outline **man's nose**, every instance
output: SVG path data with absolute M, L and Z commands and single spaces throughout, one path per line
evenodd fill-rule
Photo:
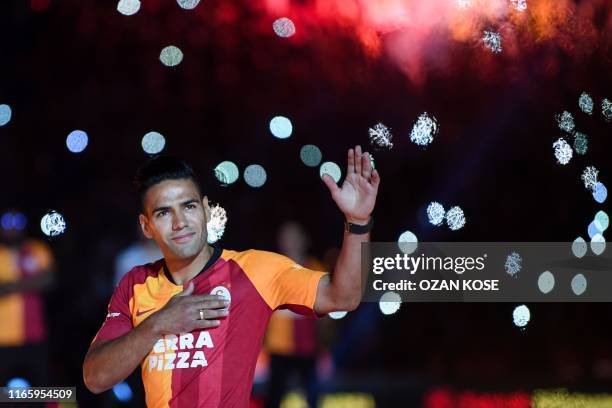
M 173 224 L 173 229 L 176 230 L 180 230 L 186 227 L 187 225 L 187 221 L 184 215 L 179 213 L 179 214 L 174 217 Z

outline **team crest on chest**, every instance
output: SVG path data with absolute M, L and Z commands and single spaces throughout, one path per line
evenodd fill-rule
M 210 293 L 212 295 L 217 295 L 222 296 L 231 303 L 231 297 L 229 289 L 227 287 L 219 285 L 213 288 Z M 229 309 L 229 304 L 228 307 Z

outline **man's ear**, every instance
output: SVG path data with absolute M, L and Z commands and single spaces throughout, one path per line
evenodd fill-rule
M 207 223 L 210 222 L 211 218 L 211 212 L 207 196 L 204 196 L 202 200 L 203 207 L 205 212 L 206 221 Z
M 147 217 L 143 214 L 139 214 L 139 220 L 141 228 L 142 231 L 145 237 L 149 239 L 153 239 L 153 236 L 151 232 L 150 233 L 149 225 Z

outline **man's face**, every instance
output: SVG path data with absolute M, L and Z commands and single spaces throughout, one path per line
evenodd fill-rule
M 144 200 L 144 212 L 139 218 L 143 232 L 147 238 L 154 239 L 167 259 L 185 259 L 197 256 L 207 244 L 207 233 L 206 224 L 210 216 L 210 211 L 207 198 L 201 199 L 198 188 L 191 179 L 179 179 L 177 180 L 167 180 L 153 186 L 147 190 Z

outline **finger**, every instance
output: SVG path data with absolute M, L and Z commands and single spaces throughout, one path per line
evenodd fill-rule
M 380 176 L 377 170 L 375 168 L 372 173 L 371 179 L 371 183 L 374 188 L 378 189 L 378 188 L 380 181 Z
M 334 179 L 328 174 L 323 174 L 322 179 L 324 183 L 328 188 L 332 194 L 333 195 L 337 193 L 340 189 L 337 185 Z
M 226 317 L 228 316 L 229 312 L 227 309 L 212 310 L 210 309 L 202 309 L 203 314 L 198 314 L 198 318 L 202 316 L 205 318 L 203 319 L 213 320 Z
M 227 300 L 224 296 L 216 295 L 190 295 L 192 296 L 188 296 L 189 301 L 195 305 L 199 305 L 203 302 L 212 301 L 220 301 Z
M 361 148 L 358 144 L 355 149 L 354 162 L 355 160 L 355 172 L 359 175 L 363 174 L 362 173 L 362 152 Z
M 218 301 L 227 300 L 224 296 L 220 295 L 216 295 L 208 294 L 206 295 L 201 295 L 197 296 L 198 300 L 203 302 L 206 301 Z
M 363 159 L 362 168 L 363 168 L 362 172 L 362 176 L 369 180 L 371 176 L 372 170 L 372 166 L 371 161 L 370 154 L 366 152 L 366 153 L 363 154 Z
M 200 304 L 199 309 L 220 309 L 225 308 L 229 305 L 229 301 L 225 300 L 216 300 L 212 301 L 205 301 L 201 303 Z
M 353 149 L 349 149 L 348 151 L 347 170 L 347 174 L 353 173 L 355 172 L 354 161 L 354 153 Z
M 209 328 L 216 327 L 220 325 L 220 320 L 209 320 L 205 319 L 203 320 L 196 320 L 194 323 L 194 329 L 198 328 L 203 329 Z
M 189 296 L 192 294 L 194 289 L 194 285 L 192 281 L 190 281 L 187 287 L 183 289 L 183 291 L 178 294 L 177 297 L 182 297 Z

